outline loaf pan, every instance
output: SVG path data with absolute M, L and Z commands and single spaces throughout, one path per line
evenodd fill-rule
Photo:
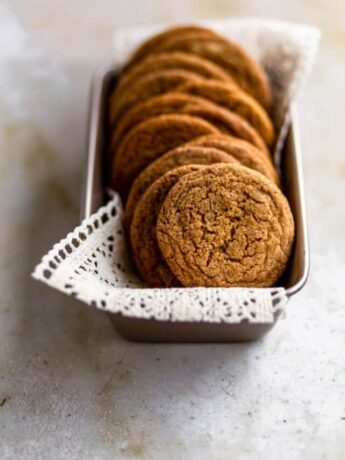
M 109 317 L 116 330 L 123 336 L 132 340 L 154 342 L 237 342 L 257 340 L 270 330 L 277 321 L 279 314 L 275 314 L 275 320 L 272 324 L 262 323 L 252 323 L 244 322 L 236 324 L 194 322 L 172 322 L 126 317 L 118 313 L 114 314 L 108 313 Z M 283 190 L 290 204 L 295 221 L 296 233 L 293 251 L 288 265 L 278 285 L 285 287 L 288 298 L 294 295 L 304 286 L 307 279 L 309 266 L 309 255 L 304 195 L 298 118 L 296 108 L 291 107 L 291 124 L 286 139 L 281 158 L 281 177 Z M 106 192 L 106 184 L 104 172 L 104 167 L 108 135 L 107 120 L 107 104 L 110 92 L 116 83 L 119 70 L 111 64 L 100 67 L 95 74 L 91 90 L 86 169 L 81 210 L 82 218 L 87 218 L 108 200 Z

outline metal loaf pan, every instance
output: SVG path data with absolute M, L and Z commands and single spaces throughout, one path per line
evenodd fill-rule
M 108 314 L 109 318 L 118 332 L 125 337 L 132 340 L 154 342 L 232 342 L 251 341 L 259 338 L 272 328 L 276 321 L 272 324 L 252 324 L 245 322 L 237 324 L 186 322 L 170 322 L 126 317 L 120 314 Z M 281 162 L 282 180 L 282 188 L 288 199 L 295 219 L 296 231 L 295 243 L 289 263 L 278 285 L 285 287 L 288 297 L 297 293 L 304 285 L 307 279 L 309 266 L 309 255 L 304 197 L 300 143 L 298 127 L 298 121 L 296 109 L 291 109 L 292 120 L 282 154 Z M 86 172 L 81 212 L 83 218 L 88 217 L 106 202 L 105 183 L 103 169 L 107 143 L 107 103 L 109 94 L 116 81 L 118 73 L 117 68 L 111 65 L 99 67 L 94 78 L 91 93 Z

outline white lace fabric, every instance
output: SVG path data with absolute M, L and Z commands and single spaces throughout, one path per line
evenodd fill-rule
M 116 194 L 112 200 L 89 218 L 84 220 L 75 230 L 59 243 L 55 245 L 36 268 L 32 277 L 100 309 L 114 313 L 119 313 L 131 317 L 169 321 L 202 321 L 216 323 L 238 323 L 244 320 L 253 323 L 272 323 L 276 312 L 284 310 L 287 300 L 284 288 L 264 289 L 222 288 L 147 288 L 135 274 L 130 261 L 122 226 L 122 209 L 120 197 Z
M 148 288 L 137 276 L 131 264 L 122 225 L 122 210 L 120 197 L 116 194 L 112 199 L 51 249 L 34 270 L 33 277 L 67 294 L 107 312 L 118 313 L 128 317 L 169 321 L 225 323 L 272 323 L 279 312 L 284 312 L 287 302 L 285 288 Z M 239 19 L 221 22 L 206 22 L 207 26 L 213 27 L 245 47 L 265 68 L 269 76 L 273 93 L 273 118 L 279 134 L 275 152 L 275 159 L 279 165 L 279 157 L 288 126 L 288 108 L 295 99 L 311 68 L 317 48 L 319 36 L 318 30 L 312 27 L 283 22 L 247 19 Z M 121 65 L 140 42 L 164 26 L 116 31 L 114 41 L 116 62 Z

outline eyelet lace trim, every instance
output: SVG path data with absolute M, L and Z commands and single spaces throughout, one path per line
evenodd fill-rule
M 226 323 L 238 323 L 245 321 L 252 323 L 272 323 L 277 313 L 283 311 L 287 302 L 284 288 L 258 289 L 234 288 L 184 288 L 154 289 L 146 287 L 135 273 L 129 259 L 121 219 L 122 209 L 120 197 L 116 193 L 114 197 L 106 206 L 101 208 L 51 249 L 34 271 L 33 277 L 67 294 L 107 312 L 118 313 L 130 317 L 170 321 Z

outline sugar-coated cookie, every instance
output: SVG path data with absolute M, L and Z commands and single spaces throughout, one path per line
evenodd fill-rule
M 134 86 L 118 92 L 115 87 L 115 89 L 110 98 L 110 109 L 109 113 L 110 119 L 110 125 L 114 126 L 131 107 L 154 96 L 166 93 L 185 83 L 190 83 L 200 81 L 204 79 L 195 73 L 190 71 L 177 69 L 168 69 L 166 70 L 160 70 L 152 72 L 146 75 L 139 77 Z
M 291 251 L 294 235 L 294 221 L 287 200 L 275 185 L 261 174 L 248 168 L 233 164 L 217 164 L 210 166 L 204 166 L 203 169 L 180 179 L 170 190 L 160 210 L 156 226 L 157 238 L 161 252 L 174 275 L 185 286 L 244 287 L 267 287 L 275 284 L 283 272 Z
M 252 96 L 265 108 L 269 110 L 271 103 L 272 96 L 267 76 L 261 65 L 257 62 L 239 45 L 220 36 L 215 37 L 194 35 L 192 33 L 185 37 L 176 36 L 157 45 L 152 53 L 158 53 L 172 51 L 180 51 L 197 55 L 207 59 L 213 62 L 228 72 L 229 74 L 243 90 Z
M 190 146 L 202 146 L 210 148 L 210 147 L 218 149 L 228 153 L 239 161 L 243 165 L 261 173 L 278 185 L 279 185 L 279 177 L 277 171 L 272 162 L 272 158 L 251 144 L 245 141 L 228 135 L 220 134 L 210 135 L 202 136 L 193 140 L 186 145 Z
M 230 163 L 237 163 L 238 161 L 231 155 L 215 148 L 210 148 L 199 146 L 188 146 L 186 145 L 172 150 L 160 157 L 141 172 L 132 185 L 127 200 L 124 213 L 124 219 L 125 229 L 129 228 L 135 209 L 141 197 L 150 185 L 160 177 L 176 167 L 192 164 L 208 165 L 221 162 Z
M 166 196 L 172 186 L 176 184 L 178 180 L 188 173 L 195 172 L 203 166 L 190 165 L 177 168 L 164 175 L 150 186 L 146 191 L 140 200 L 136 208 L 130 228 L 130 237 L 132 256 L 139 273 L 143 279 L 152 287 L 167 287 L 176 286 L 180 284 L 173 274 L 161 255 L 156 236 L 156 223 L 158 214 Z
M 153 52 L 156 52 L 158 48 L 168 41 L 177 37 L 181 37 L 188 38 L 189 36 L 198 37 L 204 36 L 209 37 L 215 37 L 219 34 L 210 29 L 195 25 L 190 25 L 180 25 L 167 28 L 150 37 L 146 40 L 137 48 L 128 61 L 125 66 L 125 70 L 133 67 L 137 63 L 142 60 Z
M 192 54 L 176 51 L 178 52 L 156 53 L 158 54 L 149 55 L 122 75 L 117 85 L 117 90 L 121 91 L 136 83 L 139 77 L 146 75 L 154 71 L 171 69 L 191 71 L 202 77 L 215 80 L 226 81 L 234 83 L 233 78 L 223 69 L 216 64 L 204 58 Z
M 139 123 L 147 119 L 152 117 L 170 113 L 191 115 L 200 117 L 211 123 L 222 132 L 246 140 L 257 147 L 269 154 L 267 146 L 255 128 L 242 116 L 202 97 L 174 92 L 170 92 L 165 94 L 150 98 L 140 103 L 135 105 L 122 116 L 112 135 L 111 149 L 115 149 L 127 132 Z
M 239 115 L 249 122 L 257 131 L 269 147 L 274 142 L 274 130 L 273 125 L 267 113 L 259 103 L 252 97 L 239 88 L 230 83 L 218 81 L 206 81 L 188 82 L 177 88 L 177 91 L 199 96 L 207 99 Z
M 132 129 L 124 138 L 116 152 L 113 161 L 111 186 L 121 194 L 125 199 L 131 186 L 131 185 L 139 173 L 150 163 L 168 151 L 197 137 L 207 134 L 214 134 L 219 132 L 215 127 L 206 121 L 198 117 L 194 117 L 187 115 L 175 115 L 164 115 L 148 119 Z

